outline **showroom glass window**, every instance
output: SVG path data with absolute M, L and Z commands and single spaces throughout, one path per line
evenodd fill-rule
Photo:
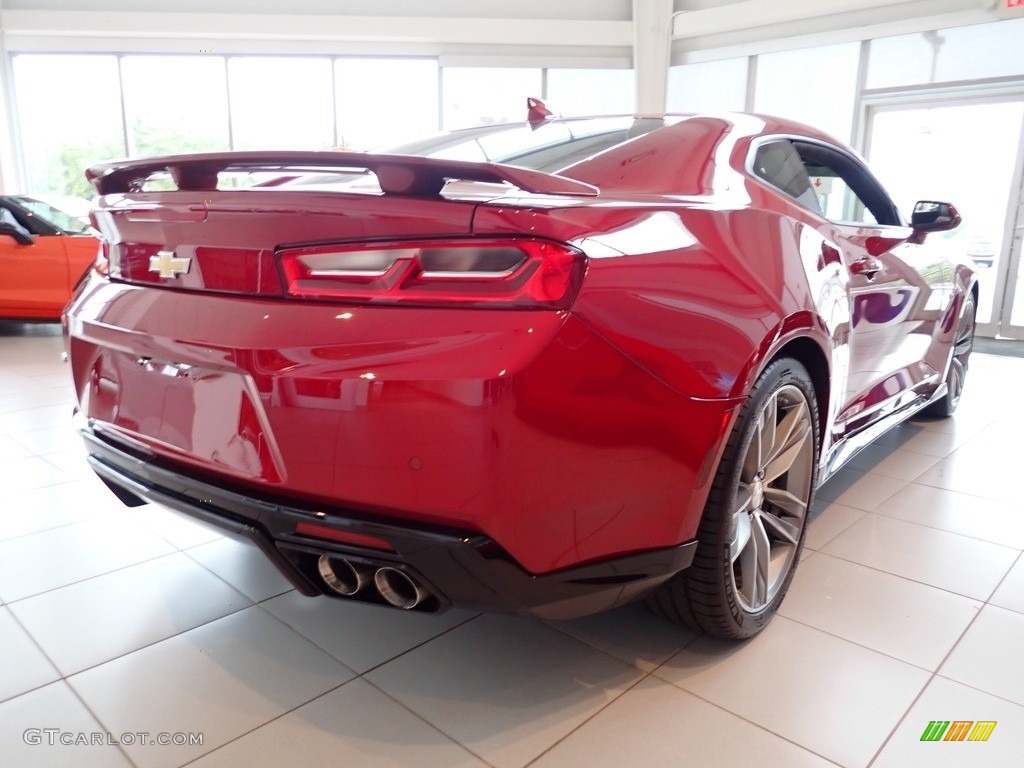
M 749 60 L 746 56 L 728 59 L 680 65 L 670 67 L 668 79 L 667 111 L 677 113 L 712 111 L 745 111 Z
M 547 87 L 545 99 L 548 106 L 556 113 L 567 116 L 582 116 L 632 114 L 635 108 L 635 76 L 632 69 L 585 69 L 553 68 L 547 70 Z
M 12 67 L 21 141 L 23 147 L 26 177 L 26 191 L 38 194 L 74 195 L 91 199 L 93 190 L 84 177 L 85 169 L 96 162 L 122 157 L 126 154 L 122 122 L 121 98 L 117 57 L 110 55 L 50 55 L 25 54 L 13 56 Z
M 335 146 L 332 60 L 325 58 L 243 56 L 228 58 L 228 81 L 230 97 L 232 145 L 235 150 L 312 150 L 329 149 Z
M 142 156 L 207 151 L 222 151 L 230 148 L 225 66 L 223 56 L 139 56 L 123 56 L 121 61 L 128 139 L 129 156 Z
M 967 26 L 874 39 L 870 43 L 866 89 L 888 88 L 918 84 L 1004 77 L 1018 77 L 1024 74 L 1024 56 L 1021 49 L 1024 36 L 1024 17 Z
M 435 133 L 439 130 L 438 107 L 438 67 L 435 59 L 340 58 L 335 60 L 335 97 L 338 131 L 338 145 L 347 149 L 364 150 L 391 146 Z
M 527 111 L 526 100 L 530 97 L 539 97 L 542 93 L 542 71 L 538 68 L 483 68 L 443 67 L 442 72 L 443 129 L 447 130 L 488 124 L 525 121 Z
M 860 55 L 860 43 L 851 42 L 758 55 L 757 59 L 756 90 L 753 111 L 764 114 L 779 115 L 811 125 L 848 144 L 851 140 L 857 93 L 857 80 Z

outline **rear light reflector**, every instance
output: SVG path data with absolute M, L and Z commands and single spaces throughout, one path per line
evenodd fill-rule
M 573 302 L 586 267 L 584 254 L 566 245 L 533 238 L 506 238 L 502 239 L 458 239 L 289 248 L 278 252 L 289 298 L 396 304 L 485 306 L 492 307 L 565 309 Z
M 337 529 L 313 523 L 299 522 L 296 527 L 295 533 L 299 535 L 385 551 L 394 552 L 394 547 L 385 540 L 371 535 Z

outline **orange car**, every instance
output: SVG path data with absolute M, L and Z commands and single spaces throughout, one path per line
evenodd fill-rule
M 98 247 L 98 238 L 88 223 L 41 200 L 24 196 L 0 196 L 0 319 L 35 320 L 58 320 L 80 278 L 95 259 Z

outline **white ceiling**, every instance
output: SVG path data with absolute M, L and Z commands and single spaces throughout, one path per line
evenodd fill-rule
M 451 56 L 441 62 L 506 65 L 631 66 L 636 38 L 633 19 L 642 15 L 640 5 L 655 4 L 671 17 L 673 63 L 961 26 L 996 20 L 999 0 L 747 0 L 413 0 L 276 0 L 0 0 L 0 28 L 7 51 L 93 50 L 175 52 L 212 47 L 222 52 L 334 53 Z

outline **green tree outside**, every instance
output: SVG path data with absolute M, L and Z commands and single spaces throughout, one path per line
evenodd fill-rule
M 90 199 L 95 195 L 95 191 L 85 178 L 85 170 L 94 164 L 124 157 L 124 149 L 121 141 L 101 140 L 66 142 L 60 146 L 47 158 L 38 184 L 33 185 L 39 193 L 76 196 Z M 196 133 L 183 124 L 155 123 L 138 119 L 133 126 L 134 157 L 213 151 L 223 151 L 228 149 L 228 141 L 226 136 Z

